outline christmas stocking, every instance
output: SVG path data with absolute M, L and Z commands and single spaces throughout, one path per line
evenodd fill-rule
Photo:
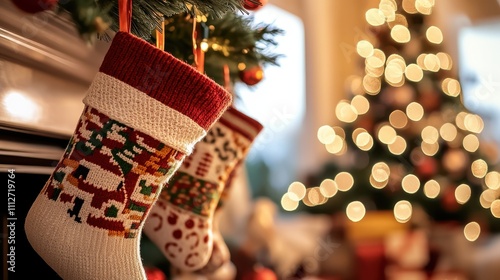
M 243 159 L 250 147 L 253 140 L 262 128 L 261 124 L 231 107 L 224 113 L 220 119 L 209 131 L 206 137 L 197 144 L 192 155 L 187 158 L 161 194 L 157 204 L 152 208 L 152 212 L 145 225 L 144 232 L 162 251 L 172 265 L 183 271 L 193 271 L 201 268 L 206 265 L 211 255 L 213 243 L 213 235 L 212 228 L 214 212 L 221 194 L 229 175 L 237 163 Z
M 142 40 L 127 33 L 118 32 L 115 36 L 101 66 L 84 99 L 85 107 L 75 131 L 63 156 L 49 179 L 30 209 L 25 222 L 25 229 L 29 242 L 37 253 L 64 279 L 132 279 L 146 279 L 139 252 L 139 240 L 144 221 L 164 185 L 197 143 L 230 104 L 231 96 L 223 89 L 188 65 Z

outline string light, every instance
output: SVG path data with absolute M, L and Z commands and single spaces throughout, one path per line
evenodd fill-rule
M 376 189 L 383 189 L 388 184 L 388 180 L 387 180 L 380 182 L 376 181 L 373 176 L 374 175 L 370 175 L 369 180 L 370 184 Z
M 390 152 L 395 155 L 400 155 L 404 153 L 407 147 L 407 143 L 405 139 L 402 137 L 398 135 L 393 143 L 389 144 L 388 147 Z
M 371 177 L 373 177 L 374 181 L 379 182 L 385 182 L 389 179 L 390 173 L 390 169 L 388 165 L 384 162 L 379 162 L 375 164 L 374 164 L 372 168 Z
M 414 82 L 418 82 L 422 80 L 423 76 L 423 71 L 421 67 L 417 64 L 412 63 L 407 66 L 405 70 L 405 75 L 407 79 Z
M 430 26 L 426 31 L 426 37 L 428 41 L 435 44 L 439 44 L 442 43 L 443 39 L 443 35 L 441 31 L 438 27 L 434 26 Z
M 455 197 L 456 201 L 460 204 L 464 204 L 470 199 L 471 195 L 471 189 L 469 185 L 465 184 L 460 184 L 455 190 Z
M 500 187 L 500 173 L 496 171 L 490 171 L 492 172 L 488 172 L 485 177 L 485 184 L 489 189 L 494 190 L 498 190 Z
M 357 52 L 361 57 L 366 58 L 372 56 L 374 52 L 374 48 L 372 44 L 369 41 L 365 40 L 360 40 L 357 44 L 357 49 L 356 47 Z
M 290 198 L 293 200 L 299 201 L 303 199 L 306 194 L 306 188 L 304 184 L 300 182 L 296 181 L 290 184 L 288 188 L 288 193 L 290 194 Z
M 408 119 L 406 115 L 403 111 L 399 110 L 394 110 L 389 116 L 389 123 L 394 127 L 400 129 L 404 128 L 407 124 L 408 123 Z
M 293 211 L 297 209 L 299 204 L 300 203 L 292 198 L 291 199 L 290 193 L 286 193 L 282 196 L 281 201 L 281 205 L 284 210 L 289 211 Z
M 480 202 L 482 207 L 486 209 L 490 208 L 492 203 L 497 199 L 497 195 L 495 190 L 489 189 L 487 189 L 483 191 L 480 196 Z
M 435 127 L 431 126 L 427 126 L 421 131 L 421 135 L 422 139 L 425 143 L 432 144 L 436 143 L 438 141 L 439 137 L 439 132 Z
M 463 146 L 465 150 L 472 153 L 477 151 L 479 147 L 480 144 L 479 139 L 476 135 L 472 134 L 467 134 L 463 139 Z
M 361 95 L 357 95 L 356 97 L 355 95 L 351 101 L 351 104 L 356 110 L 359 115 L 362 115 L 367 113 L 370 107 L 370 104 L 367 98 Z
M 335 138 L 336 135 L 334 129 L 330 126 L 326 125 L 322 125 L 318 130 L 317 135 L 318 140 L 323 144 L 329 144 L 333 142 Z
M 476 222 L 469 222 L 464 228 L 464 235 L 467 240 L 472 242 L 477 240 L 480 234 L 481 230 L 480 225 Z
M 437 142 L 432 143 L 422 142 L 421 145 L 421 149 L 424 154 L 428 156 L 434 156 L 439 150 L 439 143 Z
M 350 173 L 346 172 L 339 172 L 335 177 L 335 179 L 334 179 L 337 184 L 337 187 L 339 191 L 345 192 L 349 191 L 352 187 L 354 183 L 354 179 L 352 175 Z
M 391 36 L 396 42 L 401 43 L 406 43 L 410 41 L 411 37 L 409 29 L 406 26 L 399 24 L 393 27 L 390 34 Z
M 440 62 L 441 69 L 446 70 L 451 70 L 453 64 L 452 61 L 451 57 L 449 54 L 442 52 L 440 52 L 436 54 Z
M 441 67 L 439 58 L 434 54 L 427 54 L 424 58 L 423 64 L 424 62 L 425 67 L 428 71 L 435 72 L 439 71 L 439 70 Z
M 450 142 L 454 140 L 457 136 L 457 128 L 451 123 L 446 123 L 442 125 L 439 131 L 441 138 L 442 138 L 446 141 Z
M 500 218 L 500 199 L 496 199 L 491 203 L 490 210 L 492 214 L 495 218 Z
M 344 147 L 344 142 L 343 138 L 337 135 L 334 139 L 333 142 L 325 145 L 327 151 L 332 154 L 340 154 Z
M 382 143 L 387 144 L 393 144 L 396 139 L 397 134 L 394 128 L 388 125 L 383 125 L 378 131 L 378 138 Z
M 407 12 L 409 14 L 414 14 L 418 12 L 415 6 L 415 0 L 403 0 L 402 2 L 402 6 L 405 12 Z
M 413 121 L 417 121 L 421 120 L 424 114 L 424 110 L 421 104 L 420 104 L 416 102 L 411 102 L 406 108 L 406 113 L 409 119 Z
M 425 196 L 432 199 L 436 198 L 439 194 L 441 190 L 441 187 L 439 183 L 435 180 L 428 180 L 424 185 L 424 192 Z
M 420 181 L 417 176 L 416 176 L 412 174 L 407 174 L 402 180 L 402 187 L 404 191 L 410 194 L 413 194 L 417 192 L 420 187 Z
M 484 123 L 482 119 L 479 115 L 473 114 L 467 114 L 464 119 L 464 124 L 465 128 L 471 132 L 476 133 L 481 133 L 484 128 Z
M 478 178 L 483 178 L 486 174 L 488 171 L 488 166 L 486 162 L 482 159 L 477 159 L 479 160 L 475 160 L 471 165 L 471 170 L 473 175 Z
M 379 26 L 384 24 L 385 22 L 385 16 L 383 12 L 379 9 L 373 8 L 371 9 L 369 9 L 365 14 L 365 18 L 368 24 L 372 25 L 373 26 Z
M 354 201 L 350 203 L 349 203 L 346 209 L 346 214 L 349 219 L 354 222 L 358 222 L 362 220 L 364 217 L 366 213 L 366 209 L 363 203 L 359 201 Z
M 460 83 L 455 79 L 451 78 L 447 78 L 442 81 L 442 91 L 446 94 L 453 97 L 457 97 L 461 92 L 461 90 Z
M 330 179 L 326 179 L 322 181 L 319 187 L 319 189 L 322 195 L 328 198 L 330 198 L 336 195 L 338 191 L 337 183 L 334 180 Z
M 401 200 L 396 203 L 393 210 L 395 219 L 399 222 L 401 223 L 405 223 L 409 221 L 412 215 L 412 206 L 410 202 L 405 200 Z
M 348 101 L 344 100 L 342 100 L 337 104 L 335 112 L 338 119 L 343 122 L 347 123 L 351 123 L 353 122 L 357 119 L 358 115 L 356 110 Z

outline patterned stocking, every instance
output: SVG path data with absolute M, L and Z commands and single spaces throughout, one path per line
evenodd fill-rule
M 185 271 L 194 271 L 206 265 L 211 255 L 213 243 L 213 235 L 212 228 L 214 212 L 221 194 L 229 175 L 237 163 L 244 158 L 253 140 L 262 128 L 261 124 L 233 108 L 229 108 L 220 119 L 210 130 L 205 138 L 197 144 L 192 155 L 188 157 L 169 183 L 169 187 L 164 189 L 157 204 L 152 208 L 152 214 L 146 222 L 144 230 L 145 234 L 157 245 L 172 264 L 179 269 Z
M 166 183 L 184 159 L 231 102 L 231 97 L 226 91 L 188 65 L 142 40 L 127 33 L 118 32 L 115 36 L 108 52 L 84 100 L 85 107 L 75 131 L 63 156 L 32 206 L 26 218 L 25 229 L 29 242 L 37 253 L 64 279 L 132 279 L 146 279 L 139 252 L 139 240 L 142 227 L 151 207 L 158 198 L 162 185 Z

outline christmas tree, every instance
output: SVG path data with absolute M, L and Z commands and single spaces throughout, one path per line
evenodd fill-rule
M 433 9 L 434 1 L 405 0 L 401 1 L 381 0 L 379 6 L 366 11 L 367 36 L 358 42 L 356 48 L 364 72 L 347 81 L 348 96 L 334 107 L 340 125 L 325 125 L 318 129 L 318 139 L 332 155 L 332 161 L 316 174 L 312 174 L 304 183 L 293 182 L 282 199 L 282 206 L 288 210 L 296 210 L 301 200 L 306 206 L 305 211 L 329 213 L 346 211 L 348 218 L 356 222 L 363 218 L 365 211 L 374 210 L 393 210 L 395 219 L 402 223 L 410 221 L 413 206 L 419 204 L 435 221 L 454 221 L 464 225 L 468 223 L 468 229 L 478 229 L 481 223 L 483 230 L 500 231 L 496 218 L 500 217 L 500 175 L 498 171 L 498 154 L 496 150 L 482 141 L 480 134 L 485 126 L 481 116 L 469 112 L 463 105 L 459 80 L 451 75 L 453 64 L 450 55 L 441 50 L 443 35 L 440 29 L 426 22 Z M 472 240 L 478 236 L 469 236 L 465 236 Z

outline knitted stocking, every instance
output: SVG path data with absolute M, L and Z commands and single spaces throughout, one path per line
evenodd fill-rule
M 193 153 L 182 165 L 169 183 L 169 187 L 164 189 L 157 204 L 153 207 L 151 217 L 146 221 L 144 232 L 155 243 L 174 266 L 184 271 L 193 271 L 205 266 L 211 255 L 213 243 L 212 227 L 214 211 L 229 175 L 237 163 L 243 159 L 250 147 L 253 140 L 263 127 L 259 123 L 231 107 L 210 130 L 205 138 L 197 144 Z
M 231 97 L 226 91 L 188 65 L 142 40 L 127 33 L 119 32 L 115 36 L 97 75 L 92 83 L 84 100 L 85 107 L 75 131 L 63 156 L 32 206 L 26 218 L 25 229 L 29 242 L 37 253 L 64 279 L 132 279 L 146 279 L 139 252 L 139 240 L 144 221 L 162 188 L 184 159 L 231 102 Z

